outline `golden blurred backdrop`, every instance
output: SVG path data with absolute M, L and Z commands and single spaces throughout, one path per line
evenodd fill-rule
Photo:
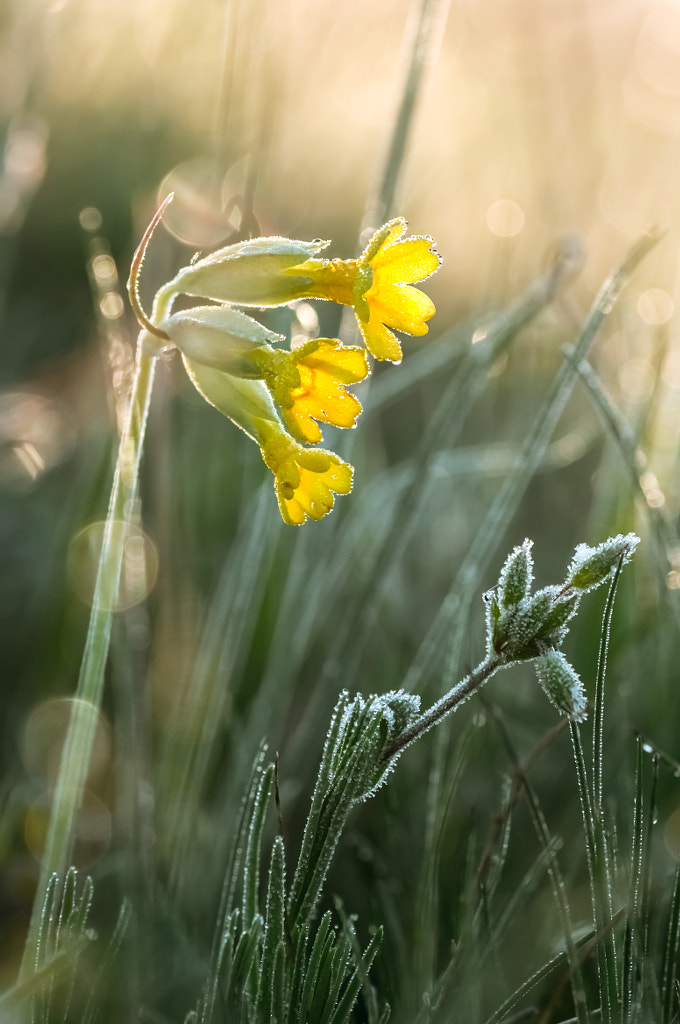
M 547 250 L 566 232 L 579 232 L 587 245 L 586 287 L 594 288 L 631 239 L 655 221 L 670 225 L 670 237 L 643 273 L 674 298 L 676 271 L 678 183 L 680 175 L 680 4 L 667 0 L 442 0 L 430 4 L 433 26 L 397 201 L 416 230 L 434 233 L 446 258 L 446 271 L 432 285 L 447 318 L 507 296 L 536 273 Z M 230 167 L 245 157 L 256 179 L 262 229 L 346 239 L 356 233 L 364 201 L 380 174 L 405 72 L 408 42 L 420 3 L 318 0 L 198 0 L 5 0 L 0 71 L 0 114 L 8 121 L 31 112 L 49 121 L 60 110 L 106 120 L 115 112 L 141 123 L 181 132 L 191 141 L 196 163 L 183 169 L 207 204 L 223 192 L 219 186 Z M 201 245 L 212 240 L 199 232 Z

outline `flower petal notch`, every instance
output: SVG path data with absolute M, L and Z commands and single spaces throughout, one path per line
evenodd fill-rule
M 297 440 L 313 444 L 318 443 L 322 438 L 319 422 L 342 428 L 354 427 L 362 406 L 357 398 L 347 391 L 348 387 L 363 380 L 369 372 L 368 360 L 363 349 L 344 345 L 337 339 L 314 339 L 291 351 L 260 349 L 253 356 L 280 410 L 287 428 Z
M 298 444 L 284 432 L 268 423 L 262 426 L 260 433 L 260 442 L 264 461 L 274 474 L 276 495 L 283 521 L 291 525 L 301 525 L 308 519 L 319 520 L 333 509 L 334 494 L 347 495 L 352 489 L 353 468 L 334 453 L 321 449 L 308 449 Z

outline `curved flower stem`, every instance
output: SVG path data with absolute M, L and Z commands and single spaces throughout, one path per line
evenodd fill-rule
M 471 673 L 457 684 L 409 727 L 394 739 L 383 751 L 382 760 L 388 761 L 431 728 L 468 698 L 492 676 L 496 671 L 507 663 L 501 655 L 489 654 Z
M 101 702 L 106 664 L 109 651 L 113 613 L 117 603 L 127 532 L 116 524 L 129 521 L 137 493 L 139 468 L 157 358 L 145 352 L 141 343 L 138 348 L 127 426 L 121 438 L 99 561 L 89 625 L 82 663 L 52 803 L 48 832 L 20 975 L 25 978 L 37 965 L 41 921 L 48 884 L 54 873 L 63 878 L 71 854 L 74 823 L 80 805 L 89 767 Z

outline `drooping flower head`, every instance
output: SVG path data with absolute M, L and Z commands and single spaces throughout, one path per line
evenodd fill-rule
M 132 305 L 141 325 L 140 350 L 155 356 L 173 349 L 179 350 L 190 378 L 204 398 L 231 419 L 260 446 L 264 462 L 273 471 L 279 508 L 285 522 L 293 524 L 323 517 L 333 506 L 335 494 L 348 494 L 352 485 L 353 468 L 332 452 L 303 447 L 321 441 L 320 422 L 343 428 L 354 427 L 362 405 L 347 389 L 367 376 L 370 367 L 364 349 L 343 345 L 338 339 L 315 339 L 289 351 L 278 346 L 283 339 L 232 306 L 278 306 L 303 298 L 323 298 L 353 307 L 367 348 L 377 358 L 401 361 L 401 347 L 392 329 L 416 335 L 424 334 L 435 307 L 429 298 L 412 284 L 428 277 L 440 264 L 432 239 L 417 236 L 402 241 L 407 223 L 399 217 L 375 232 L 359 260 L 324 260 L 317 256 L 329 243 L 318 240 L 307 242 L 278 237 L 256 239 L 230 245 L 185 267 L 157 292 L 151 319 L 146 316 L 139 300 L 138 278 L 148 241 L 171 197 L 167 198 L 152 220 L 133 259 L 128 288 Z M 199 306 L 173 314 L 174 301 L 181 294 L 212 300 L 220 305 Z
M 321 440 L 320 422 L 344 428 L 354 427 L 362 405 L 355 396 L 347 391 L 347 387 L 364 379 L 370 371 L 364 349 L 342 345 L 338 339 L 314 339 L 290 351 L 261 349 L 253 353 L 253 359 L 258 365 L 291 434 L 299 440 L 314 444 Z
M 300 525 L 308 519 L 319 520 L 333 508 L 335 494 L 348 494 L 352 489 L 353 468 L 334 453 L 323 449 L 306 448 L 289 435 L 280 420 L 268 388 L 263 381 L 237 377 L 183 356 L 189 377 L 201 395 L 211 404 L 228 417 L 259 445 L 265 463 L 274 475 L 277 500 L 283 521 L 291 525 Z
M 236 377 L 264 380 L 290 433 L 299 441 L 316 444 L 322 437 L 318 422 L 344 428 L 353 427 L 361 410 L 360 401 L 346 389 L 365 378 L 370 369 L 363 348 L 346 346 L 336 339 L 313 339 L 292 350 L 275 347 L 282 339 L 242 312 L 225 306 L 193 307 L 162 320 L 163 331 L 192 366 L 199 364 L 217 369 Z

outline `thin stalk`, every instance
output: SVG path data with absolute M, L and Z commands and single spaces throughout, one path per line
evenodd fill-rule
M 524 771 L 505 725 L 492 704 L 487 701 L 486 708 L 491 720 L 498 732 L 508 755 L 515 768 L 515 772 L 522 783 L 533 825 L 540 843 L 544 851 L 551 850 L 550 865 L 548 871 L 564 934 L 565 950 L 570 969 L 570 979 L 577 1024 L 589 1024 L 591 1018 L 588 1009 L 581 966 L 582 961 L 577 952 L 573 932 L 570 907 L 565 886 L 551 834 L 537 796 L 528 776 Z
M 461 703 L 465 701 L 505 663 L 502 656 L 488 655 L 471 673 L 457 684 L 409 727 L 393 740 L 391 744 L 387 745 L 382 755 L 383 760 L 388 761 L 426 732 L 452 711 Z
M 610 903 L 610 894 L 607 882 L 606 859 L 607 853 L 602 822 L 596 819 L 593 810 L 592 793 L 587 774 L 585 760 L 578 726 L 572 722 L 570 728 L 581 801 L 594 922 L 597 933 L 604 935 L 604 942 L 598 946 L 598 970 L 603 1019 L 609 1024 L 620 1018 L 620 1001 L 615 950 L 611 930 L 612 917 Z
M 614 603 L 622 566 L 619 562 L 609 588 L 602 624 L 602 631 L 598 655 L 595 695 L 593 732 L 592 776 L 592 797 L 595 820 L 603 826 L 603 735 L 604 713 L 604 681 L 606 673 L 608 648 L 609 644 Z
M 680 950 L 680 864 L 676 871 L 670 908 L 663 964 L 661 991 L 663 1002 L 663 1024 L 671 1024 L 674 1017 L 673 1005 L 677 995 L 678 954 Z
M 642 741 L 639 735 L 636 739 L 637 750 L 634 813 L 632 835 L 632 843 L 627 920 L 624 938 L 622 995 L 623 999 L 623 1019 L 626 1024 L 632 1019 L 632 1009 L 634 1002 L 635 973 L 636 961 L 639 956 L 639 941 L 638 934 L 640 923 L 641 882 L 643 871 L 644 834 L 643 764 L 642 759 Z
M 86 644 L 54 794 L 47 837 L 20 974 L 22 979 L 32 972 L 38 952 L 39 930 L 48 885 L 54 873 L 63 878 L 72 850 L 74 825 L 88 772 L 101 702 L 105 670 L 110 644 L 113 613 L 117 602 L 127 532 L 117 525 L 128 521 L 137 495 L 139 468 L 157 358 L 146 353 L 139 346 L 127 425 L 121 439 L 99 561 Z

